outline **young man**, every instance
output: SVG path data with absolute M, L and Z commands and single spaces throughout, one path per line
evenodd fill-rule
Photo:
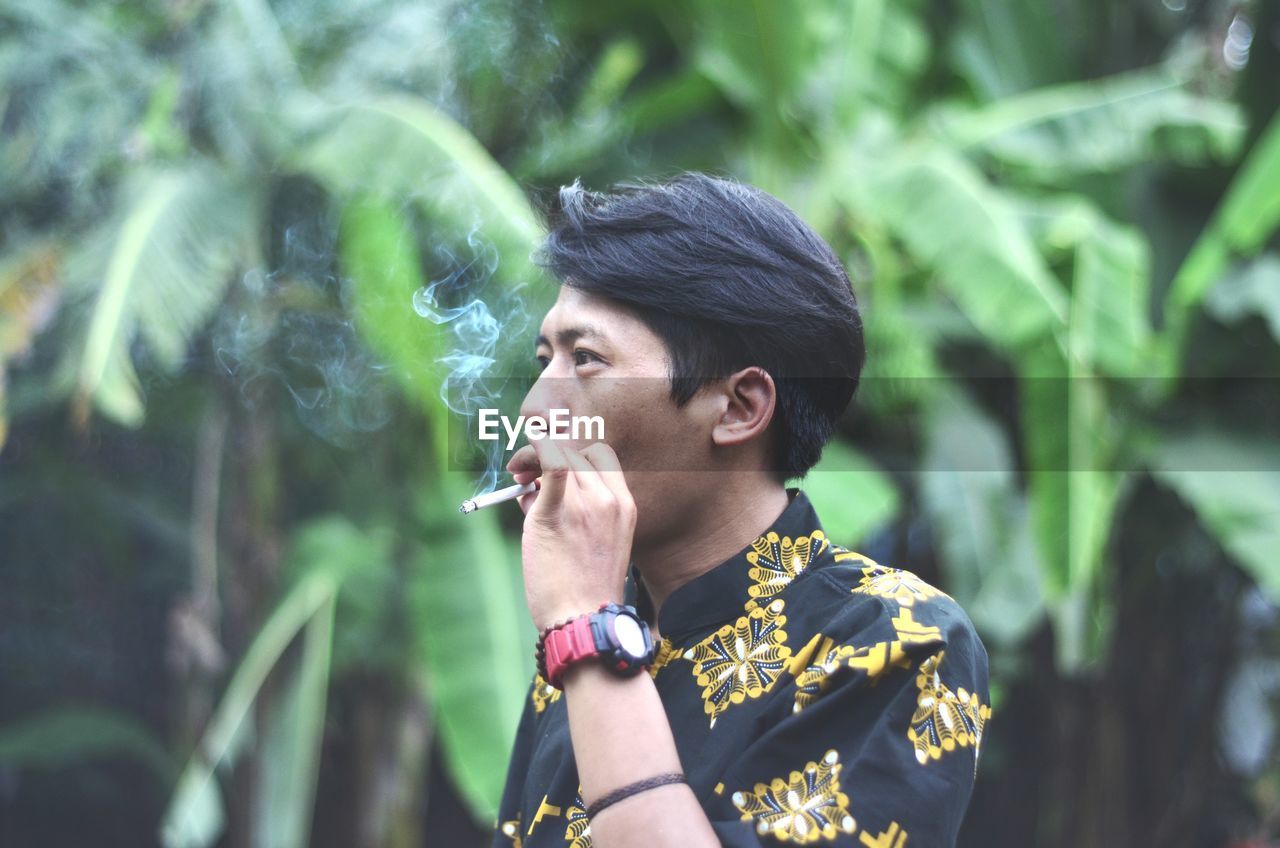
M 540 664 L 520 724 L 494 839 L 494 846 L 751 846 L 791 842 L 893 848 L 952 845 L 971 794 L 987 707 L 987 655 L 968 618 L 952 599 L 909 572 L 882 566 L 829 540 L 805 495 L 784 485 L 813 466 L 855 391 L 865 356 L 861 324 L 848 277 L 831 249 L 786 206 L 759 189 L 691 173 L 665 184 L 623 186 L 610 196 L 565 187 L 544 248 L 545 262 L 564 285 L 542 324 L 535 354 L 543 367 L 520 412 L 548 417 L 551 409 L 604 417 L 604 440 L 592 444 L 541 439 L 516 452 L 508 466 L 520 483 L 541 476 L 541 491 L 524 497 L 523 568 L 529 612 L 540 633 Z

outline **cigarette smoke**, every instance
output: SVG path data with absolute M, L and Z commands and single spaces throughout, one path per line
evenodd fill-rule
M 361 337 L 354 320 L 353 282 L 338 275 L 335 227 L 328 214 L 308 212 L 282 232 L 280 262 L 274 270 L 256 269 L 243 275 L 233 301 L 243 308 L 223 311 L 213 331 L 213 348 L 217 364 L 233 380 L 246 407 L 260 401 L 258 381 L 266 380 L 282 387 L 292 400 L 299 423 L 328 443 L 346 449 L 357 449 L 392 420 L 398 390 L 390 367 L 376 356 Z M 423 267 L 436 276 L 404 305 L 431 323 L 423 332 L 448 334 L 435 366 L 443 371 L 438 398 L 459 421 L 472 422 L 482 406 L 498 407 L 506 378 L 497 376 L 499 362 L 510 363 L 518 350 L 528 354 L 529 311 L 524 301 L 525 282 L 494 283 L 500 260 L 498 249 L 483 236 L 477 222 L 464 237 L 436 242 L 423 252 Z M 500 442 L 476 445 L 485 455 L 475 495 L 496 489 L 504 457 Z M 297 308 L 278 308 L 282 286 L 306 301 Z
M 441 328 L 447 327 L 453 340 L 448 352 L 437 361 L 448 373 L 441 382 L 440 399 L 453 414 L 468 422 L 472 421 L 481 407 L 497 407 L 502 381 L 495 373 L 495 365 L 505 358 L 499 348 L 500 340 L 505 339 L 520 343 L 528 329 L 529 313 L 522 296 L 525 284 L 519 283 L 494 296 L 494 310 L 477 295 L 491 282 L 500 258 L 494 246 L 480 238 L 477 228 L 473 228 L 466 240 L 472 258 L 464 262 L 445 245 L 435 249 L 436 257 L 453 270 L 414 293 L 411 305 L 419 315 Z M 491 492 L 497 487 L 503 455 L 501 444 L 496 442 L 480 444 L 486 455 L 485 469 L 478 482 L 475 495 Z M 461 305 L 449 307 L 443 303 L 464 300 Z
M 336 229 L 326 215 L 309 216 L 286 227 L 282 236 L 282 261 L 275 270 L 253 269 L 242 276 L 233 300 L 244 308 L 224 311 L 213 331 L 214 358 L 225 373 L 232 378 L 246 407 L 258 402 L 257 381 L 266 380 L 280 384 L 293 400 L 298 421 L 309 431 L 332 445 L 353 450 L 391 421 L 395 392 L 387 366 L 377 359 L 359 337 L 349 302 L 348 282 L 336 275 Z M 313 298 L 305 307 L 276 309 L 272 297 L 282 285 Z

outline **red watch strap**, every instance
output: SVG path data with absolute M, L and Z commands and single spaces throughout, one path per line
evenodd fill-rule
M 563 673 L 570 664 L 591 657 L 598 655 L 590 625 L 590 615 L 571 620 L 563 626 L 551 631 L 544 640 L 548 683 L 561 690 Z

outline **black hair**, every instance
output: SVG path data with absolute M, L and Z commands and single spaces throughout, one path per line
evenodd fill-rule
M 559 208 L 546 214 L 547 234 L 537 259 L 565 285 L 627 305 L 664 341 L 671 358 L 672 399 L 682 406 L 705 384 L 745 367 L 760 366 L 776 383 L 774 469 L 785 479 L 804 475 L 816 462 L 856 390 L 866 355 L 862 324 L 849 277 L 833 250 L 787 206 L 766 192 L 744 184 L 699 173 L 685 173 L 663 183 L 622 183 L 607 194 L 586 191 L 577 181 L 559 190 Z

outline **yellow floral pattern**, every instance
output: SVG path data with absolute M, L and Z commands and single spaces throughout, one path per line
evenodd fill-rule
M 863 567 L 859 584 L 852 592 L 888 598 L 893 600 L 902 607 L 911 607 L 918 601 L 925 601 L 937 596 L 950 597 L 911 572 L 899 569 L 877 565 Z
M 535 679 L 531 694 L 531 699 L 536 713 L 542 713 L 550 703 L 558 701 L 562 695 L 562 691 L 553 687 L 539 674 L 535 674 Z
M 815 530 L 809 535 L 799 536 L 793 541 L 790 536 L 782 536 L 772 531 L 756 539 L 745 556 L 749 564 L 748 575 L 755 583 L 748 588 L 749 599 L 745 608 L 748 612 L 778 593 L 808 567 L 815 557 L 821 554 L 829 544 L 823 531 Z
M 592 843 L 590 821 L 585 812 L 585 804 L 581 795 L 581 788 L 580 786 L 573 802 L 568 807 L 566 815 L 567 827 L 565 833 L 565 838 L 568 848 L 591 848 Z
M 804 668 L 796 677 L 797 688 L 793 711 L 798 712 L 815 702 L 828 687 L 832 676 L 843 666 L 841 653 L 843 646 L 836 646 L 828 649 L 818 661 Z
M 748 698 L 757 698 L 771 689 L 788 665 L 790 650 L 786 643 L 784 601 L 776 599 L 766 607 L 757 607 L 731 625 L 726 625 L 685 653 L 684 658 L 694 662 L 693 673 L 703 690 L 704 708 L 713 728 L 718 717 L 733 704 L 740 704 Z
M 938 627 L 919 623 L 914 620 L 911 610 L 903 608 L 892 621 L 897 638 L 867 646 L 836 645 L 827 637 L 812 655 L 814 659 L 801 670 L 793 665 L 797 687 L 793 711 L 798 712 L 812 704 L 829 688 L 833 675 L 845 668 L 862 672 L 873 686 L 892 668 L 910 669 L 913 665 L 906 649 L 907 645 L 942 645 L 941 633 Z
M 941 681 L 938 670 L 946 651 L 940 651 L 920 664 L 916 680 L 919 693 L 917 704 L 907 735 L 914 747 L 917 761 L 923 765 L 941 758 L 943 754 L 959 747 L 974 746 L 975 772 L 984 727 L 991 713 L 990 706 L 982 704 L 976 693 L 969 693 L 964 687 L 954 692 Z
M 816 701 L 827 688 L 833 675 L 841 669 L 848 668 L 863 671 L 874 686 L 888 669 L 895 667 L 910 669 L 911 663 L 901 642 L 895 640 L 864 647 L 840 646 L 830 649 L 820 663 L 807 667 L 797 678 L 797 689 L 793 711 L 798 712 Z
M 908 836 L 907 832 L 898 822 L 893 821 L 886 830 L 877 835 L 873 836 L 864 830 L 859 837 L 859 841 L 869 848 L 906 848 Z
M 942 640 L 940 628 L 915 621 L 911 608 L 900 608 L 898 615 L 891 619 L 898 640 L 904 643 L 920 645 L 922 644 L 937 643 L 941 644 Z
M 757 783 L 752 792 L 735 792 L 731 798 L 745 822 L 754 819 L 757 832 L 762 835 L 769 834 L 782 841 L 804 844 L 822 839 L 833 840 L 838 833 L 853 834 L 857 824 L 849 809 L 849 797 L 841 791 L 839 783 L 840 765 L 837 750 L 827 750 L 820 762 L 808 762 L 802 772 L 791 772 L 788 779 L 774 778 L 769 785 Z
M 859 562 L 870 567 L 880 567 L 875 561 L 860 553 L 852 551 L 841 546 L 833 544 L 831 548 L 835 562 Z

